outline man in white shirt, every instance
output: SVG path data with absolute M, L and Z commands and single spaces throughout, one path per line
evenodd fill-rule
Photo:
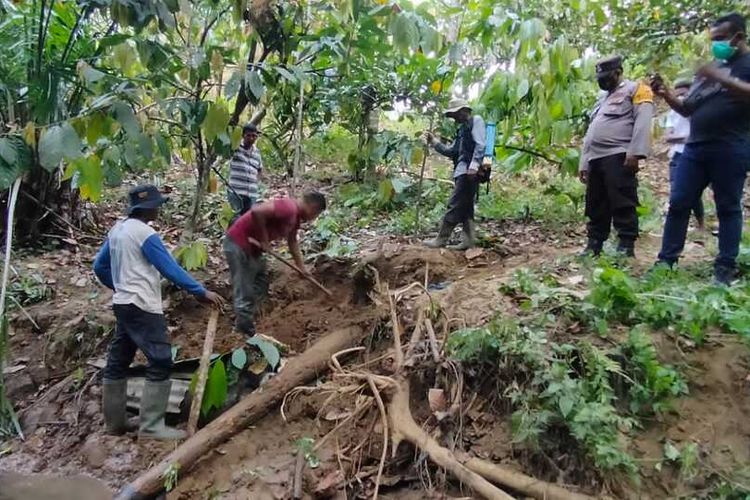
M 676 172 L 687 141 L 690 135 L 690 123 L 689 118 L 682 115 L 671 109 L 667 116 L 665 140 L 670 144 L 669 154 L 670 162 L 669 166 L 670 172 L 670 186 L 672 186 L 676 177 Z M 697 226 L 699 230 L 704 230 L 704 220 L 705 216 L 702 198 L 698 198 L 697 203 L 693 206 L 692 211 L 696 218 Z M 691 86 L 691 82 L 687 81 L 680 81 L 675 84 L 674 91 L 678 98 L 683 99 L 688 92 Z
M 452 250 L 465 250 L 475 245 L 474 208 L 478 186 L 477 174 L 484 157 L 486 138 L 486 128 L 484 120 L 480 116 L 472 114 L 472 109 L 465 99 L 453 99 L 443 114 L 460 125 L 452 145 L 444 145 L 429 132 L 427 139 L 437 152 L 451 159 L 454 164 L 453 176 L 454 188 L 438 234 L 435 239 L 426 242 L 427 247 L 438 248 L 446 246 L 454 229 L 458 224 L 462 225 L 461 244 L 449 246 Z
M 94 264 L 94 271 L 99 280 L 114 292 L 112 299 L 116 325 L 103 374 L 102 405 L 107 433 L 118 435 L 134 430 L 126 419 L 127 385 L 127 373 L 137 351 L 141 349 L 147 360 L 146 379 L 141 397 L 139 437 L 170 440 L 185 438 L 185 432 L 165 426 L 165 417 L 171 386 L 172 350 L 167 334 L 167 323 L 162 309 L 161 280 L 162 275 L 193 295 L 201 302 L 220 307 L 224 304 L 223 298 L 200 284 L 178 264 L 164 245 L 160 237 L 148 223 L 158 217 L 160 208 L 167 200 L 154 185 L 140 185 L 129 192 L 130 206 L 127 212 L 128 218 L 115 224 L 97 255 Z

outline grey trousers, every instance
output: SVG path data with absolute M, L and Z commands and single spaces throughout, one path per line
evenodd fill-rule
M 239 331 L 250 336 L 255 334 L 254 318 L 260 303 L 267 294 L 268 290 L 268 277 L 265 259 L 261 256 L 257 257 L 250 255 L 230 239 L 225 237 L 223 241 L 223 249 L 228 263 L 233 293 L 233 302 L 235 314 L 235 328 Z

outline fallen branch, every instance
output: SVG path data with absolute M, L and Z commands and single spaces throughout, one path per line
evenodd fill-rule
M 147 498 L 163 490 L 163 474 L 167 469 L 179 467 L 181 477 L 205 454 L 269 412 L 279 404 L 286 393 L 296 387 L 319 377 L 325 372 L 331 355 L 358 343 L 364 335 L 364 330 L 359 327 L 350 327 L 329 333 L 300 355 L 290 360 L 284 370 L 274 377 L 265 385 L 249 395 L 183 443 L 156 465 L 143 473 L 130 483 L 124 486 L 115 498 L 119 500 Z
M 298 500 L 302 498 L 303 474 L 305 462 L 304 452 L 300 449 L 297 453 L 295 464 L 295 469 L 293 479 L 293 499 Z

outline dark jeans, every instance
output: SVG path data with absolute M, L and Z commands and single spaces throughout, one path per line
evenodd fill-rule
M 223 243 L 224 252 L 228 263 L 233 293 L 233 302 L 235 314 L 235 328 L 239 331 L 250 336 L 255 334 L 254 318 L 260 302 L 266 295 L 268 291 L 268 278 L 265 260 L 262 256 L 255 257 L 247 253 L 229 238 L 225 237 Z
M 454 188 L 448 203 L 448 209 L 444 217 L 444 222 L 454 226 L 463 222 L 474 219 L 474 205 L 476 197 L 478 185 L 478 181 L 476 176 L 471 177 L 464 174 L 455 179 Z
M 688 143 L 680 160 L 670 196 L 670 203 L 663 234 L 662 247 L 658 259 L 673 264 L 677 261 L 684 247 L 691 209 L 708 185 L 712 186 L 719 224 L 719 253 L 715 262 L 717 266 L 734 267 L 739 248 L 742 230 L 742 198 L 747 169 L 750 164 L 750 142 L 720 142 Z
M 638 183 L 635 173 L 624 167 L 625 154 L 621 153 L 589 161 L 588 169 L 588 178 L 586 191 L 585 214 L 588 218 L 587 230 L 589 239 L 604 242 L 609 238 L 611 225 L 614 225 L 621 242 L 633 242 L 638 236 L 638 218 L 636 210 L 639 203 L 637 192 Z
M 171 345 L 167 336 L 167 328 L 164 315 L 147 312 L 132 304 L 122 305 L 116 303 L 113 307 L 116 320 L 116 327 L 113 339 L 109 347 L 107 362 L 104 371 L 104 377 L 113 380 L 119 380 L 127 377 L 127 371 L 135 356 L 137 349 L 141 350 L 147 358 L 148 363 L 146 373 L 146 380 L 161 381 L 169 378 L 173 362 L 172 358 Z
M 670 160 L 669 168 L 670 178 L 670 192 L 674 190 L 674 186 L 675 180 L 678 174 L 677 169 L 682 153 L 676 152 Z M 702 200 L 702 192 L 692 209 L 694 215 L 698 221 L 703 222 L 705 215 L 704 206 Z

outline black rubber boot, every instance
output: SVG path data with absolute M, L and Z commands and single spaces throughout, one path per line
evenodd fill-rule
M 729 286 L 737 279 L 738 275 L 736 268 L 723 265 L 715 265 L 714 270 L 714 284 L 718 286 Z
M 601 254 L 603 246 L 603 242 L 595 239 L 589 238 L 585 249 L 581 252 L 580 257 L 597 257 Z
M 617 252 L 622 255 L 629 258 L 635 258 L 635 253 L 634 249 L 635 241 L 626 239 L 620 239 L 617 248 Z

